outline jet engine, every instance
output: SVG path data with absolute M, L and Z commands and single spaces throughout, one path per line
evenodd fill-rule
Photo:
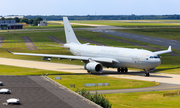
M 86 64 L 85 64 L 84 68 L 89 72 L 95 73 L 99 73 L 102 72 L 103 68 L 102 64 L 101 64 L 97 62 L 96 62 L 92 61 L 94 62 L 90 62 Z

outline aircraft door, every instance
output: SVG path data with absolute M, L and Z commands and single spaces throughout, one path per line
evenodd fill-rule
M 142 53 L 140 57 L 139 66 L 139 68 L 144 67 L 144 66 L 146 62 L 147 57 L 146 59 L 146 53 Z
M 143 53 L 142 52 L 140 59 L 140 61 L 144 61 L 145 59 L 145 55 L 147 54 Z

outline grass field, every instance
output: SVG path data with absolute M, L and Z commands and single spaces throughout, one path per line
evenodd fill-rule
M 161 91 L 145 92 L 128 93 L 122 93 L 110 94 L 106 94 L 106 98 L 112 103 L 112 108 L 179 108 L 180 104 L 179 102 L 180 98 L 180 96 L 168 97 L 163 97 L 163 93 L 168 93 L 180 91 L 180 90 L 170 90 L 168 91 Z
M 80 91 L 83 87 L 84 88 L 87 90 L 104 90 L 115 89 L 119 89 L 136 88 L 146 87 L 155 86 L 159 84 L 160 83 L 154 82 L 140 81 L 136 80 L 124 79 L 119 78 L 115 78 L 103 76 L 91 75 L 92 74 L 87 75 L 83 75 L 78 74 L 74 75 L 61 75 L 62 80 L 56 80 L 53 78 L 59 76 L 57 75 L 49 76 L 50 78 L 63 85 L 69 88 L 74 91 L 78 90 L 77 89 L 77 87 Z M 86 83 L 108 83 L 111 85 L 107 86 L 91 87 L 84 87 L 85 82 Z M 75 84 L 75 88 L 70 88 L 70 84 Z

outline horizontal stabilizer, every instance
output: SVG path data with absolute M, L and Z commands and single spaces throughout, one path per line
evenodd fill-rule
M 57 47 L 69 48 L 71 47 L 65 46 L 61 46 L 55 45 L 45 44 L 41 44 L 44 45 Z
M 84 43 L 86 44 L 82 44 L 85 45 L 89 45 L 91 43 Z

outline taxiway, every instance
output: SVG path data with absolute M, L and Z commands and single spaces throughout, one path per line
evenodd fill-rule
M 150 90 L 148 91 L 161 90 L 165 90 L 180 89 L 180 75 L 171 74 L 155 73 L 151 73 L 151 76 L 149 77 L 144 77 L 144 72 L 142 71 L 131 70 L 127 73 L 118 73 L 117 74 L 116 69 L 104 69 L 103 73 L 97 74 L 94 75 L 100 75 L 112 77 L 119 78 L 131 79 L 147 81 L 153 81 L 158 82 L 165 85 L 162 87 L 163 86 L 150 87 L 147 89 L 142 89 L 142 88 L 138 91 L 145 91 Z M 23 60 L 14 59 L 4 58 L 0 58 L 0 64 L 4 65 L 8 65 L 22 67 L 31 68 L 48 70 L 66 72 L 79 73 L 84 74 L 88 74 L 86 70 L 84 70 L 83 66 L 79 65 L 75 65 L 56 63 L 51 63 L 35 61 Z M 137 90 L 133 89 L 132 90 L 128 89 L 128 91 L 131 91 L 131 92 L 133 91 L 137 92 Z M 114 93 L 114 91 L 109 91 L 109 93 Z M 126 91 L 127 91 L 127 90 L 123 90 Z M 103 92 L 105 93 L 104 90 Z

